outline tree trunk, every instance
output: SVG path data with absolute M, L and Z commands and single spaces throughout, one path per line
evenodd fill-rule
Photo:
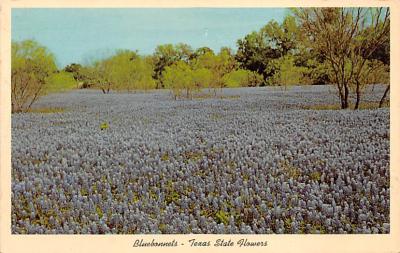
M 342 109 L 347 109 L 349 106 L 348 102 L 349 94 L 349 90 L 347 86 L 348 85 L 345 85 L 344 90 L 344 101 Z
M 390 85 L 388 85 L 379 103 L 379 108 L 381 108 L 389 91 L 390 89 Z
M 355 110 L 359 109 L 359 105 L 361 98 L 361 94 L 359 84 L 357 84 L 356 89 L 356 104 L 355 102 L 354 110 Z

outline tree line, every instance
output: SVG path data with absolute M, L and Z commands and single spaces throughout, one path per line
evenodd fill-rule
M 284 86 L 295 85 L 334 84 L 336 88 L 339 101 L 342 109 L 359 107 L 363 91 L 368 84 L 389 83 L 390 45 L 390 13 L 388 8 L 293 8 L 290 14 L 285 17 L 282 23 L 272 20 L 259 30 L 251 32 L 243 38 L 238 39 L 236 52 L 226 46 L 215 52 L 207 46 L 195 49 L 185 43 L 158 45 L 152 55 L 140 55 L 137 51 L 127 50 L 118 50 L 111 56 L 84 65 L 73 63 L 62 69 L 57 69 L 54 55 L 35 41 L 12 42 L 12 112 L 27 111 L 39 96 L 58 89 L 81 88 L 99 88 L 105 93 L 112 91 L 127 91 L 157 89 L 170 89 L 175 99 L 183 97 L 190 98 L 198 91 L 206 88 L 216 95 L 219 88 L 228 87 L 248 87 L 278 85 Z M 384 101 L 390 89 L 389 84 L 382 97 L 380 106 Z

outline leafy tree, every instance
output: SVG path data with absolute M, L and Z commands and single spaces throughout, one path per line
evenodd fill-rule
M 212 81 L 208 83 L 208 88 L 214 88 L 214 94 L 216 94 L 217 88 L 222 88 L 226 86 L 223 76 L 237 68 L 237 64 L 234 57 L 229 49 L 223 47 L 217 56 L 212 51 L 208 51 L 200 55 L 193 59 L 191 63 L 194 69 L 199 69 L 204 68 L 209 70 L 212 75 Z
M 210 88 L 212 85 L 213 79 L 213 75 L 212 71 L 206 68 L 198 68 L 193 70 L 192 71 L 192 78 L 193 86 L 197 88 L 196 89 L 206 88 Z
M 45 88 L 45 92 L 47 93 L 51 93 L 68 91 L 72 89 L 77 88 L 77 82 L 74 78 L 72 73 L 67 72 L 63 71 L 60 71 L 60 72 L 50 75 L 46 83 Z
M 166 67 L 162 75 L 162 80 L 166 88 L 171 89 L 175 99 L 176 99 L 182 96 L 186 96 L 186 98 L 192 98 L 193 92 L 197 88 L 193 79 L 193 71 L 187 63 L 183 61 L 179 61 L 171 66 Z
M 208 47 L 201 47 L 197 49 L 196 49 L 194 53 L 193 54 L 192 60 L 194 58 L 196 58 L 207 53 L 213 54 L 213 55 L 215 54 L 213 50 Z
M 47 79 L 51 75 L 57 70 L 54 56 L 44 47 L 35 41 L 31 40 L 27 40 L 20 42 L 12 42 L 11 63 L 11 92 L 12 112 L 23 112 L 29 110 L 34 102 L 42 95 L 46 92 L 45 87 Z
M 163 88 L 162 77 L 161 79 L 162 73 L 166 67 L 170 66 L 179 61 L 183 61 L 187 62 L 193 58 L 193 51 L 190 46 L 186 44 L 181 43 L 176 45 L 170 44 L 161 45 L 157 46 L 153 55 L 154 67 L 154 72 L 153 76 L 157 81 L 157 88 Z
M 351 90 L 354 90 L 356 97 L 354 109 L 358 109 L 360 103 L 362 91 L 365 86 L 365 81 L 369 79 L 364 76 L 369 72 L 367 67 L 369 59 L 377 49 L 388 42 L 390 29 L 390 13 L 388 8 L 303 8 L 293 10 L 301 26 L 303 33 L 306 37 L 305 41 L 309 47 L 320 53 L 325 55 L 330 74 L 329 79 L 336 85 L 341 104 L 341 108 L 345 109 L 349 107 L 349 98 Z
M 228 73 L 223 76 L 225 84 L 226 82 L 226 87 L 232 88 L 241 87 L 254 87 L 258 86 L 263 83 L 263 78 L 259 73 L 255 72 L 249 70 L 239 69 Z
M 268 46 L 270 46 L 273 51 L 274 49 L 274 56 L 278 56 L 281 57 L 287 55 L 293 51 L 297 48 L 299 33 L 299 28 L 296 23 L 295 17 L 288 14 L 281 25 L 275 21 L 271 21 L 265 26 L 260 31 L 264 38 Z
M 239 63 L 240 67 L 252 71 L 254 71 L 260 74 L 264 75 L 264 79 L 266 79 L 265 72 L 264 70 L 266 69 L 268 63 L 267 58 L 274 58 L 278 57 L 277 53 L 269 46 L 268 46 L 266 41 L 262 34 L 254 31 L 243 38 L 237 41 L 238 49 L 236 55 L 236 59 Z
M 275 74 L 267 81 L 271 85 L 281 85 L 286 87 L 292 85 L 299 85 L 302 81 L 306 68 L 302 67 L 295 66 L 295 58 L 291 55 L 287 55 L 280 58 L 271 61 L 268 68 L 275 68 Z
M 84 86 L 86 79 L 82 71 L 83 67 L 81 64 L 74 63 L 70 63 L 72 64 L 68 65 L 64 68 L 64 72 L 72 73 L 73 77 L 78 84 L 79 88 L 80 87 Z
M 93 74 L 97 75 L 97 85 L 102 89 L 104 93 L 108 93 L 110 89 L 117 90 L 127 90 L 148 89 L 155 88 L 155 82 L 152 77 L 153 70 L 149 60 L 140 56 L 136 52 L 128 50 L 118 50 L 116 54 L 95 64 Z
M 258 32 L 255 31 L 245 36 L 245 39 L 239 39 L 237 43 L 238 45 L 238 50 L 236 55 L 236 59 L 239 63 L 241 68 L 247 69 L 253 71 L 255 71 L 263 76 L 265 81 L 266 80 L 274 75 L 276 70 L 269 64 L 273 60 L 282 57 L 288 54 L 293 54 L 297 49 L 297 43 L 299 35 L 299 29 L 293 16 L 287 16 L 284 20 L 282 24 L 280 24 L 275 21 L 271 21 Z

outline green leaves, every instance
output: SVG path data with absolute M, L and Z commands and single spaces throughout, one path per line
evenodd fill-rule
M 109 124 L 107 122 L 103 122 L 100 126 L 101 131 L 102 130 L 105 130 L 109 128 Z
M 229 218 L 227 213 L 221 210 L 219 210 L 215 215 L 215 216 L 217 223 L 224 223 L 222 224 L 227 225 L 229 222 Z
M 28 110 L 31 106 L 41 95 L 45 94 L 45 85 L 48 78 L 57 70 L 54 56 L 44 47 L 32 40 L 27 40 L 20 42 L 12 42 L 11 63 L 12 77 L 11 75 L 12 105 L 12 112 L 22 112 Z
M 227 87 L 231 88 L 238 87 L 253 87 L 258 86 L 263 83 L 263 77 L 259 74 L 257 72 L 249 71 L 251 70 L 238 69 L 227 74 L 223 77 Z

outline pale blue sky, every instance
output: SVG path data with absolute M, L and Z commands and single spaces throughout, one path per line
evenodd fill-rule
M 140 54 L 151 54 L 157 45 L 168 43 L 186 43 L 195 48 L 207 46 L 218 52 L 222 46 L 228 46 L 236 50 L 236 41 L 252 31 L 259 29 L 273 19 L 280 23 L 288 12 L 288 9 L 268 8 L 200 8 L 155 9 L 138 8 L 134 9 L 12 9 L 12 39 L 16 41 L 27 39 L 34 39 L 47 47 L 56 56 L 58 65 L 62 67 L 73 62 L 84 63 L 94 58 L 100 58 L 112 52 L 116 49 L 125 49 L 138 50 Z

